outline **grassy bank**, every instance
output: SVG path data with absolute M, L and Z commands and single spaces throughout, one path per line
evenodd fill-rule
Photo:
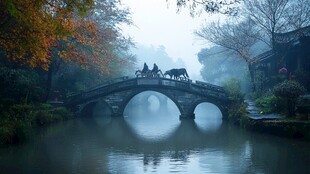
M 310 141 L 310 121 L 302 121 L 294 119 L 287 119 L 267 120 L 257 120 L 251 119 L 249 118 L 247 122 L 243 125 L 246 129 L 274 135 L 289 138 Z
M 243 111 L 244 111 L 244 106 L 240 106 L 242 107 L 238 109 L 238 112 L 239 115 L 237 115 L 230 113 L 229 122 L 236 125 L 240 126 L 246 129 L 247 130 L 260 132 L 288 138 L 301 140 L 306 141 L 310 141 L 310 121 L 294 119 L 286 119 L 288 118 L 270 120 L 266 119 L 253 119 L 247 116 L 246 115 Z
M 35 104 L 37 105 L 29 104 L 19 104 L 15 105 L 7 106 L 4 108 L 2 105 L 2 111 L 0 114 L 0 146 L 11 144 L 15 144 L 24 142 L 29 136 L 31 132 L 34 127 L 49 125 L 49 124 L 73 118 L 73 114 L 63 107 L 59 107 L 55 108 L 48 104 Z

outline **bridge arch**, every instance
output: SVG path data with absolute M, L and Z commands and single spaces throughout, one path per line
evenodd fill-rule
M 166 95 L 164 95 L 161 93 L 154 91 L 149 90 L 142 92 L 138 94 L 137 94 L 131 99 L 130 100 L 125 108 L 127 108 L 129 104 L 135 104 L 131 102 L 135 102 L 139 101 L 140 102 L 148 102 L 152 101 L 152 103 L 153 105 L 155 100 L 156 108 L 152 108 L 155 109 L 168 109 L 168 103 L 167 103 L 169 99 Z M 155 106 L 154 104 L 153 106 Z
M 175 104 L 179 111 L 180 113 L 182 110 L 182 108 L 178 102 L 178 101 L 174 100 L 176 99 L 168 93 L 163 90 L 155 89 L 138 89 L 136 90 L 129 95 L 123 100 L 123 104 L 121 105 L 119 109 L 120 109 L 119 111 L 120 113 L 124 113 L 124 111 L 129 102 L 136 96 L 139 94 L 143 93 L 144 92 L 150 91 L 155 92 L 157 92 L 167 97 L 168 98 Z
M 214 100 L 206 98 L 197 100 L 195 102 L 194 101 L 190 109 L 189 108 L 189 112 L 194 113 L 196 108 L 199 104 L 206 103 L 210 103 L 216 106 L 220 111 L 222 115 L 222 119 L 227 119 L 227 111 L 225 106 L 224 106 L 220 103 Z
M 99 108 L 97 107 L 99 107 L 105 110 L 103 111 L 109 115 L 111 115 L 113 113 L 113 109 L 111 105 L 104 100 L 103 98 L 99 98 L 99 99 L 94 100 L 86 103 L 79 107 L 81 107 L 80 115 L 83 116 L 87 116 L 89 115 L 94 116 L 94 111 L 98 110 Z

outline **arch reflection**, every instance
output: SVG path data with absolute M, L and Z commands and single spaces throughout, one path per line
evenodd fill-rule
M 216 131 L 221 125 L 223 121 L 222 118 L 223 117 L 221 112 L 219 108 L 215 105 L 211 103 L 205 102 L 203 102 L 196 106 L 195 111 L 195 116 L 196 116 L 195 120 L 198 127 L 203 131 Z
M 162 94 L 157 92 L 151 91 L 145 91 L 147 92 L 142 92 L 133 97 L 129 102 L 125 110 L 125 119 L 129 126 L 135 131 L 137 135 L 144 139 L 154 140 L 158 140 L 166 137 L 176 128 L 179 123 L 178 115 L 180 114 L 176 105 L 169 98 Z

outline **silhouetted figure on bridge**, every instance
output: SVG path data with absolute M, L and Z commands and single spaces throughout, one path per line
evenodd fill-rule
M 154 65 L 152 71 L 151 71 L 154 75 L 157 74 L 158 70 L 158 66 L 154 63 Z
M 160 74 L 163 78 L 163 73 L 162 72 L 158 67 L 155 62 L 153 68 L 151 71 L 153 77 L 160 77 Z
M 157 73 L 158 71 L 158 67 L 155 62 L 152 70 L 152 72 L 153 72 Z
M 148 66 L 145 62 L 144 65 L 144 66 L 142 70 L 142 73 L 146 73 L 149 69 L 148 70 Z

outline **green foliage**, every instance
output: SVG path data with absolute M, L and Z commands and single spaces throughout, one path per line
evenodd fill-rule
M 295 113 L 295 105 L 298 97 L 306 92 L 305 88 L 297 82 L 292 80 L 287 80 L 279 84 L 274 87 L 274 92 L 275 96 L 279 97 L 285 100 L 287 105 L 287 112 L 288 116 L 293 116 Z
M 25 104 L 17 104 L 10 106 L 4 112 L 3 109 L 0 113 L 0 145 L 20 143 L 26 140 L 33 127 L 38 126 L 46 125 L 57 122 L 73 118 L 73 114 L 64 107 L 53 108 L 50 104 L 39 104 L 35 105 Z
M 49 111 L 45 110 L 41 110 L 37 112 L 35 116 L 35 118 L 36 124 L 40 126 L 49 124 L 57 121 L 61 119 L 59 117 L 57 114 L 56 116 L 52 115 Z
M 35 117 L 34 119 L 36 124 L 40 126 L 45 125 L 47 125 L 56 122 L 67 120 L 71 118 L 73 118 L 73 114 L 65 108 L 64 107 L 52 108 L 51 108 L 47 107 L 49 108 L 43 109 L 42 108 L 36 112 L 35 113 Z
M 30 131 L 31 127 L 31 126 L 29 122 L 25 122 L 21 120 L 20 120 L 16 122 L 14 129 L 14 135 L 13 142 L 16 143 L 20 143 L 25 141 L 31 130 Z
M 238 103 L 242 103 L 244 99 L 244 95 L 245 96 L 241 91 L 241 87 L 240 82 L 239 80 L 235 78 L 233 78 L 229 79 L 229 80 L 225 82 L 223 86 L 228 95 L 228 98 L 233 101 Z
M 305 93 L 306 89 L 297 82 L 292 80 L 287 80 L 279 84 L 274 87 L 274 92 L 275 96 L 276 96 L 287 99 L 296 99 L 301 95 Z
M 229 113 L 228 118 L 229 120 L 236 124 L 241 124 L 242 121 L 246 116 L 247 111 L 246 106 L 244 103 L 235 103 L 231 104 L 231 105 L 228 110 L 228 115 Z
M 39 81 L 39 77 L 37 73 L 35 71 L 26 69 L 18 68 L 10 68 L 6 66 L 2 65 L 0 65 L 0 93 L 1 99 L 9 99 L 19 103 L 25 103 L 27 102 L 37 100 L 35 101 L 40 101 L 43 93 L 43 90 L 41 86 L 40 88 Z
M 14 138 L 14 131 L 12 126 L 8 125 L 5 123 L 2 124 L 4 125 L 0 125 L 0 145 L 2 145 L 12 143 L 12 142 Z
M 55 109 L 51 110 L 51 112 L 53 115 L 57 115 L 61 117 L 63 119 L 61 120 L 66 120 L 72 118 L 73 118 L 73 113 L 69 111 L 69 110 L 64 107 L 59 107 L 57 108 L 53 108 Z
M 36 105 L 37 110 L 48 110 L 52 109 L 52 105 L 50 104 L 44 103 L 40 103 Z
M 256 107 L 257 105 L 261 110 L 263 112 L 268 114 L 269 113 L 273 113 L 278 111 L 278 106 L 279 100 L 276 96 L 272 95 L 269 95 L 260 97 L 259 98 L 255 100 Z
M 8 120 L 1 120 L 2 122 L 0 125 L 0 145 L 11 144 L 20 143 L 25 141 L 30 132 L 30 124 L 21 120 L 10 121 Z
M 58 107 L 60 108 L 56 108 L 47 110 L 39 110 L 35 115 L 35 120 L 36 124 L 40 126 L 45 125 L 47 125 L 56 122 L 67 120 L 71 118 L 73 118 L 73 114 L 65 108 L 63 107 Z
M 225 82 L 224 87 L 225 91 L 227 92 L 228 96 L 231 101 L 231 103 L 228 109 L 228 119 L 236 124 L 240 124 L 245 117 L 247 110 L 246 111 L 246 106 L 243 101 L 244 101 L 244 94 L 241 92 L 240 81 L 234 78 L 231 78 L 231 79 Z

